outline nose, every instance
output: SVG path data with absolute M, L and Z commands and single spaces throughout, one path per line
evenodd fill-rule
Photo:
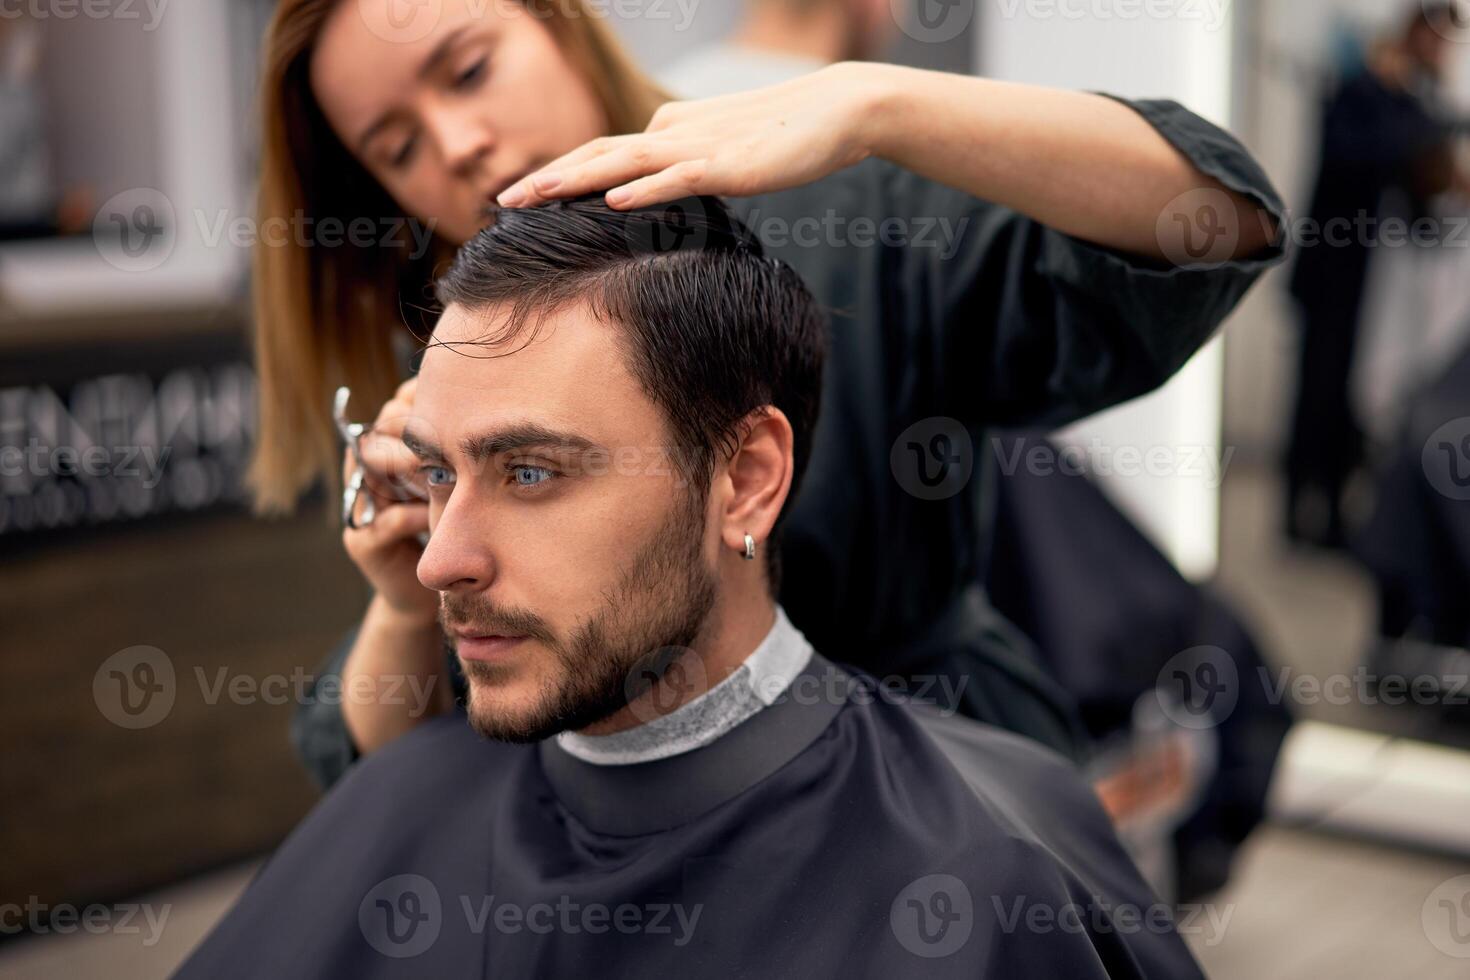
M 460 594 L 480 591 L 491 585 L 495 572 L 495 565 L 478 523 L 472 498 L 464 494 L 451 494 L 431 527 L 430 537 L 417 566 L 417 575 L 422 585 L 434 591 Z
M 431 139 L 436 144 L 447 167 L 458 177 L 473 177 L 484 164 L 496 145 L 496 137 L 492 128 L 468 105 L 442 104 L 431 108 L 425 114 L 425 125 Z

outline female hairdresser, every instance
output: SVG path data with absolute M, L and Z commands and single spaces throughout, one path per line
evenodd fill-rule
M 1173 103 L 1142 103 L 883 65 L 843 63 L 778 86 L 701 102 L 668 102 L 617 47 L 605 23 L 574 0 L 444 0 L 439 18 L 400 29 L 360 0 L 281 0 L 266 40 L 261 217 L 406 217 L 436 230 L 434 249 L 416 256 L 408 234 L 393 248 L 262 246 L 256 274 L 261 425 L 251 481 L 262 511 L 283 511 L 312 483 L 343 466 L 328 407 L 333 386 L 350 384 L 357 417 L 380 405 L 386 431 L 411 406 L 406 319 L 426 302 L 432 266 L 483 226 L 486 204 L 522 205 L 606 188 L 610 205 L 629 209 L 692 194 L 724 194 L 835 315 L 821 415 L 806 481 L 784 525 L 782 605 L 819 651 L 882 676 L 926 677 L 933 697 L 948 684 L 963 712 L 1023 732 L 1074 756 L 1081 750 L 1069 707 L 1016 634 L 983 601 L 988 508 L 985 425 L 1059 425 L 1157 387 L 1198 348 L 1279 252 L 1271 240 L 1282 205 L 1260 169 L 1236 140 Z M 328 785 L 353 761 L 452 705 L 454 672 L 436 623 L 437 599 L 414 575 L 427 507 L 411 503 L 382 507 L 371 525 L 343 531 L 347 550 L 377 591 L 362 622 L 321 671 L 351 685 L 391 674 L 435 681 L 431 705 L 311 699 L 299 709 L 293 733 L 306 765 Z M 941 499 L 889 463 L 900 434 L 917 423 L 913 444 L 936 446 L 925 426 L 961 426 L 949 444 L 974 474 Z M 1208 205 L 1212 228 L 1229 230 L 1223 252 L 1181 267 L 1161 233 Z M 392 441 L 378 439 L 372 464 L 393 467 Z M 905 650 L 876 663 L 868 650 Z

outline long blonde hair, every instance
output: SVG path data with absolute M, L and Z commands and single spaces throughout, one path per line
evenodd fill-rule
M 400 379 L 393 341 L 405 328 L 403 309 L 428 303 L 434 269 L 450 257 L 454 247 L 437 237 L 425 255 L 411 256 L 404 248 L 366 247 L 310 248 L 295 242 L 257 245 L 254 255 L 254 348 L 259 381 L 259 428 L 247 480 L 258 513 L 287 513 L 319 477 L 336 486 L 341 456 L 330 414 L 330 391 L 342 383 L 352 386 L 354 416 L 363 417 L 389 399 Z M 313 96 L 309 82 L 309 58 L 325 19 L 341 0 L 280 0 L 266 34 L 261 79 L 262 145 L 257 210 L 258 223 L 335 218 L 345 223 L 359 215 L 392 215 L 400 209 L 335 136 Z M 571 65 L 587 78 L 613 133 L 641 132 L 667 95 L 637 69 L 605 23 L 579 0 L 521 0 L 546 25 Z

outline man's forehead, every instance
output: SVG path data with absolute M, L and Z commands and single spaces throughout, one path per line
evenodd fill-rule
M 627 370 L 612 328 L 579 306 L 534 317 L 513 337 L 491 343 L 480 343 L 501 333 L 505 319 L 499 310 L 480 314 L 452 304 L 443 314 L 422 360 L 413 414 L 446 435 L 493 421 L 536 419 L 549 426 L 584 431 L 595 439 L 657 420 L 656 410 Z

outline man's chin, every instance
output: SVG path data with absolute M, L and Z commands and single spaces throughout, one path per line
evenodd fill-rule
M 483 664 L 472 664 L 466 674 L 468 685 L 468 718 L 473 729 L 486 738 L 513 743 L 530 743 L 542 741 L 564 731 L 582 729 L 605 719 L 626 705 L 626 697 L 622 685 L 581 688 L 575 683 L 561 683 L 533 672 L 500 665 L 488 670 Z
M 507 666 L 462 661 L 468 686 L 467 708 L 470 724 L 480 735 L 494 740 L 518 743 L 538 742 L 555 734 L 561 729 L 557 719 L 546 710 L 544 688 L 524 671 Z

